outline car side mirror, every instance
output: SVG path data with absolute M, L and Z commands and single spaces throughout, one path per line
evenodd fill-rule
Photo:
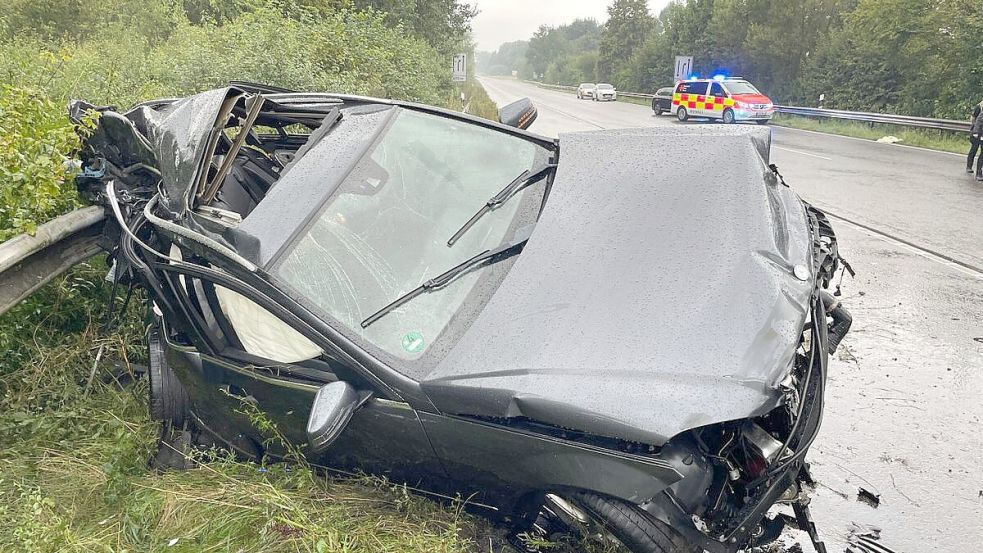
M 363 405 L 371 396 L 371 392 L 359 392 L 347 382 L 337 381 L 322 386 L 318 391 L 314 399 L 308 421 L 306 432 L 312 453 L 318 453 L 326 449 L 341 435 L 357 409 Z
M 523 98 L 505 106 L 499 110 L 499 121 L 503 124 L 522 129 L 527 129 L 537 118 L 538 112 L 532 102 L 529 98 Z

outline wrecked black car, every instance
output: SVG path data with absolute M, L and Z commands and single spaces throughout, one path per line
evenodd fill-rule
M 149 332 L 152 415 L 166 422 L 170 435 L 205 437 L 247 458 L 284 455 L 254 428 L 242 404 L 259 408 L 313 464 L 380 474 L 425 491 L 465 498 L 476 511 L 538 538 L 565 532 L 619 542 L 631 552 L 733 552 L 774 540 L 787 523 L 809 531 L 807 453 L 820 428 L 828 358 L 850 327 L 850 315 L 826 289 L 841 264 L 833 231 L 823 213 L 800 200 L 769 163 L 770 131 L 728 127 L 587 132 L 546 139 L 524 130 L 536 116 L 528 100 L 503 109 L 503 124 L 413 103 L 331 94 L 299 93 L 241 84 L 192 96 L 146 103 L 124 113 L 76 102 L 74 115 L 95 108 L 101 115 L 81 154 L 80 191 L 107 213 L 99 242 L 112 258 L 112 280 L 146 289 L 154 319 Z M 705 152 L 703 163 L 679 162 L 694 151 Z

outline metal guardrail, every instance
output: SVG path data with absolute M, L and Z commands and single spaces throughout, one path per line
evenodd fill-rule
M 927 118 L 901 115 L 816 108 L 776 105 L 776 111 L 783 114 L 796 116 L 847 120 L 875 124 L 883 124 L 955 132 L 969 132 L 972 124 L 967 121 Z M 544 88 L 571 91 L 575 91 L 577 87 L 561 85 L 554 85 L 532 81 L 526 81 Z M 651 94 L 618 91 L 619 96 L 651 99 L 655 96 Z
M 776 105 L 776 109 L 779 113 L 805 117 L 838 119 L 871 123 L 913 127 L 919 128 L 968 133 L 971 127 L 970 121 L 962 121 L 876 113 L 801 107 Z
M 34 235 L 21 234 L 0 244 L 0 314 L 2 314 L 48 282 L 71 267 L 96 255 L 101 249 L 97 242 L 101 233 L 104 216 L 104 208 L 92 206 L 68 213 L 39 226 Z

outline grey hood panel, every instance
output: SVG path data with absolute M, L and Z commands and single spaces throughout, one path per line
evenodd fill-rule
M 596 434 L 658 444 L 691 427 L 763 414 L 778 404 L 777 385 L 788 373 L 806 316 L 814 279 L 800 280 L 792 276 L 795 265 L 812 266 L 808 224 L 803 204 L 790 189 L 778 183 L 765 163 L 771 131 L 744 127 L 673 128 L 561 134 L 559 167 L 549 199 L 531 239 L 502 284 L 463 337 L 421 385 L 439 409 L 450 413 L 497 417 L 521 417 Z

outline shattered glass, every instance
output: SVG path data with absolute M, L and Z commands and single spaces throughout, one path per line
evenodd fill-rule
M 292 245 L 276 270 L 279 276 L 318 308 L 382 350 L 403 359 L 418 359 L 442 332 L 481 276 L 480 271 L 464 276 L 446 288 L 413 300 L 365 330 L 359 324 L 364 318 L 429 278 L 505 241 L 522 197 L 486 215 L 453 247 L 446 246 L 447 238 L 501 187 L 532 166 L 539 148 L 531 142 L 473 125 L 402 110 L 381 139 L 357 165 L 325 205 L 313 226 Z

